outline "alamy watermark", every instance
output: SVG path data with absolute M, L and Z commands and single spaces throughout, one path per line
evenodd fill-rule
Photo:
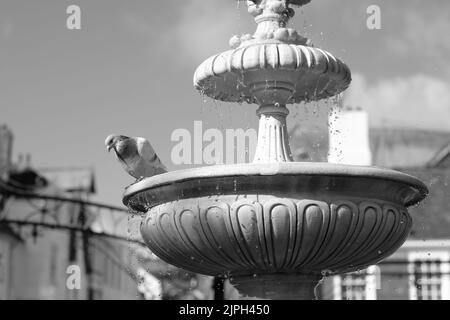
M 68 275 L 66 279 L 66 288 L 69 290 L 80 290 L 81 288 L 81 268 L 77 265 L 69 265 L 66 270 L 66 274 Z
M 368 15 L 366 22 L 366 25 L 369 30 L 380 30 L 381 28 L 381 10 L 379 6 L 377 5 L 370 5 L 369 7 L 368 5 L 366 12 Z
M 66 20 L 66 25 L 67 29 L 72 30 L 80 30 L 81 28 L 81 8 L 77 5 L 71 5 L 67 7 L 66 12 L 69 15 Z
M 252 162 L 257 142 L 257 131 L 254 129 L 226 129 L 225 132 L 215 128 L 210 128 L 204 131 L 202 121 L 194 121 L 194 124 L 192 133 L 187 129 L 182 128 L 174 130 L 171 136 L 171 141 L 176 143 L 173 147 L 171 153 L 171 159 L 174 165 L 184 164 L 189 165 L 193 164 L 198 165 L 228 164 Z

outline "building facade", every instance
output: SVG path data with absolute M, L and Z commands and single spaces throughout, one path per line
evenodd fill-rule
M 419 206 L 410 208 L 409 212 L 413 219 L 413 227 L 408 239 L 402 247 L 392 255 L 377 265 L 358 272 L 325 278 L 320 290 L 320 299 L 351 300 L 450 300 L 450 133 L 401 128 L 369 128 L 365 111 L 360 109 L 341 110 L 338 118 L 332 120 L 338 122 L 330 127 L 329 162 L 364 165 L 372 165 L 395 169 L 413 175 L 424 181 L 430 191 L 428 198 Z M 354 151 L 362 150 L 361 154 Z M 357 121 L 357 126 L 351 125 Z M 370 159 L 367 156 L 370 149 Z M 368 144 L 364 145 L 365 140 Z
M 32 168 L 28 164 L 12 165 L 12 132 L 5 126 L 0 126 L 0 163 L 1 167 L 0 186 L 0 300 L 5 299 L 137 299 L 141 298 L 137 288 L 137 283 L 133 268 L 127 267 L 132 265 L 129 244 L 119 239 L 108 237 L 91 229 L 99 215 L 94 214 L 92 206 L 88 207 L 81 202 L 70 202 L 57 198 L 79 200 L 86 199 L 95 189 L 92 172 L 88 173 L 70 170 L 57 170 L 45 175 Z M 78 225 L 84 225 L 87 229 L 74 229 Z
M 0 219 L 0 299 L 140 299 L 133 270 L 126 267 L 131 264 L 127 242 L 96 235 L 89 232 L 89 238 L 84 233 L 68 229 L 51 227 L 56 220 L 59 226 L 72 226 L 71 218 L 79 217 L 80 206 L 71 203 L 45 202 L 48 211 L 44 213 L 40 212 L 41 199 L 22 199 L 12 198 L 5 201 L 1 213 L 6 219 Z

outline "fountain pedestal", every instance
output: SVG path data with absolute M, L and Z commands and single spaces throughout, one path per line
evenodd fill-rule
M 394 171 L 377 168 L 323 163 L 293 162 L 286 126 L 287 104 L 328 98 L 343 92 L 351 82 L 350 70 L 344 63 L 326 51 L 312 47 L 311 42 L 285 26 L 294 13 L 290 5 L 304 5 L 309 0 L 248 0 L 249 11 L 259 25 L 254 35 L 235 36 L 229 41 L 233 49 L 209 58 L 198 67 L 194 76 L 194 85 L 199 91 L 219 101 L 258 103 L 259 128 L 257 150 L 252 164 L 214 166 L 171 172 L 147 178 L 127 188 L 123 200 L 125 205 L 144 214 L 141 230 L 142 237 L 151 250 L 162 259 L 174 265 L 196 273 L 227 276 L 243 295 L 274 299 L 313 299 L 315 287 L 324 274 L 339 274 L 363 269 L 384 259 L 400 247 L 408 236 L 412 223 L 406 208 L 423 200 L 428 192 L 424 184 L 416 178 Z
M 322 278 L 322 275 L 312 274 L 307 275 L 301 274 L 285 274 L 273 273 L 275 274 L 270 274 L 243 276 L 235 276 L 231 279 L 231 283 L 235 286 L 244 297 L 257 297 L 261 299 L 282 300 L 312 300 L 316 299 L 315 289 Z
M 280 162 L 293 161 L 292 155 L 289 144 L 288 133 L 286 123 L 286 118 L 289 113 L 288 109 L 284 106 L 280 106 L 274 105 L 266 105 L 262 106 L 256 111 L 259 118 L 259 125 L 257 146 L 253 163 L 265 163 Z

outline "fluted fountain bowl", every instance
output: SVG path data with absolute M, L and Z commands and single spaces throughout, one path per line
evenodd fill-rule
M 309 46 L 290 44 L 272 39 L 263 41 L 259 40 L 247 41 L 245 45 L 213 56 L 203 62 L 197 69 L 194 75 L 194 86 L 200 91 L 216 100 L 232 102 L 241 102 L 256 103 L 262 105 L 280 103 L 278 104 L 299 103 L 304 101 L 319 100 L 331 97 L 344 91 L 349 85 L 351 81 L 351 73 L 346 64 L 327 51 Z
M 193 272 L 209 275 L 227 275 L 248 295 L 271 296 L 254 290 L 264 290 L 264 283 L 280 298 L 279 291 L 290 292 L 285 283 L 292 284 L 306 276 L 318 280 L 324 272 L 330 274 L 354 271 L 378 262 L 391 254 L 403 244 L 409 233 L 412 222 L 406 208 L 417 203 L 427 195 L 427 189 L 423 183 L 415 178 L 399 172 L 377 168 L 323 163 L 291 163 L 225 165 L 207 167 L 171 172 L 145 179 L 129 187 L 124 194 L 123 202 L 130 208 L 145 214 L 141 227 L 142 236 L 151 250 L 162 259 L 174 265 Z M 263 283 L 259 286 L 254 286 L 255 277 Z

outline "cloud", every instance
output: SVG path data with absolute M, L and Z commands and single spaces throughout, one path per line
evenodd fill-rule
M 448 66 L 448 56 L 450 53 L 450 41 L 448 41 L 448 32 L 450 29 L 450 21 L 448 12 L 450 5 L 446 4 L 447 8 L 438 9 L 434 8 L 421 8 L 417 8 L 408 10 L 401 16 L 399 25 L 400 31 L 387 34 L 385 38 L 385 44 L 388 52 L 395 56 L 411 60 L 415 60 L 421 65 L 429 66 L 430 72 L 434 72 L 438 70 L 448 75 L 450 74 L 450 66 Z
M 186 59 L 199 63 L 212 55 L 229 49 L 228 40 L 236 33 L 247 31 L 251 32 L 255 30 L 241 30 L 238 20 L 241 12 L 247 7 L 241 3 L 238 8 L 231 2 L 219 0 L 190 0 L 165 8 L 171 13 L 169 18 L 163 18 L 155 13 L 150 16 L 146 16 L 139 12 L 130 12 L 123 14 L 121 21 L 127 28 L 136 34 L 145 38 L 153 49 L 164 50 L 166 54 L 176 56 L 174 62 L 178 61 L 186 64 Z
M 363 75 L 354 72 L 352 85 L 345 96 L 345 104 L 352 106 L 360 106 L 368 110 L 371 124 L 377 126 L 403 126 L 450 131 L 450 83 L 438 78 L 422 74 L 418 74 L 408 77 L 403 77 L 388 79 L 383 79 L 374 84 L 370 84 Z
M 189 57 L 199 62 L 214 54 L 230 49 L 228 43 L 230 38 L 236 33 L 251 32 L 255 30 L 244 30 L 239 27 L 237 22 L 243 11 L 247 12 L 245 3 L 238 4 L 238 8 L 232 1 L 214 0 L 191 0 L 184 3 L 181 15 L 177 21 L 174 21 L 175 25 L 174 31 L 176 38 L 182 48 L 184 53 L 189 55 Z M 250 21 L 252 17 L 245 13 L 244 18 Z
M 413 11 L 407 11 L 403 17 L 403 28 L 402 37 L 397 37 L 396 43 L 400 46 L 404 46 L 414 49 L 428 51 L 441 51 L 443 50 L 450 51 L 450 43 L 447 38 L 448 34 L 446 31 L 450 30 L 450 22 L 448 12 L 435 10 L 428 14 L 418 10 Z

